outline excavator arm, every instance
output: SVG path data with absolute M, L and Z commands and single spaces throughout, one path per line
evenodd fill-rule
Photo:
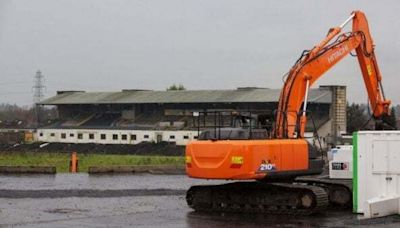
M 290 70 L 280 95 L 274 131 L 274 138 L 295 138 L 304 136 L 306 121 L 306 113 L 308 93 L 310 87 L 326 72 L 355 49 L 370 102 L 373 112 L 373 117 L 378 118 L 389 113 L 390 100 L 386 100 L 383 91 L 381 83 L 382 78 L 379 70 L 374 51 L 374 45 L 369 30 L 367 21 L 365 15 L 360 11 L 355 11 L 351 15 L 343 24 L 338 27 L 330 29 L 328 36 L 310 51 L 304 51 L 302 55 Z M 351 20 L 353 20 L 353 27 L 352 32 L 346 33 L 341 33 L 343 27 Z

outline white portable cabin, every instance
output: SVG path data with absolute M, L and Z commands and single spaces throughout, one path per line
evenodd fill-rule
M 353 134 L 353 166 L 354 170 L 353 175 L 353 212 L 364 214 L 363 218 L 369 218 L 380 217 L 395 214 L 400 214 L 400 131 L 360 131 Z

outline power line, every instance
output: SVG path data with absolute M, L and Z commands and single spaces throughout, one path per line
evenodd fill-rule
M 26 81 L 22 81 L 18 82 L 19 81 L 16 81 L 12 82 L 4 82 L 0 83 L 0 86 L 5 85 L 3 86 L 16 85 L 23 85 L 30 84 L 30 83 Z

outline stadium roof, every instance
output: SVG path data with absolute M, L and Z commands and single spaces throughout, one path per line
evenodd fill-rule
M 173 91 L 124 90 L 120 92 L 96 92 L 70 91 L 58 92 L 56 96 L 47 99 L 39 103 L 43 105 L 55 105 L 78 104 L 134 104 L 157 103 L 240 103 L 244 102 L 249 103 L 272 102 L 277 102 L 279 98 L 280 89 L 254 88 L 241 88 L 234 90 L 195 90 Z M 311 89 L 309 95 L 309 102 L 316 103 L 331 103 L 332 99 L 332 91 L 328 88 L 321 87 L 316 89 Z

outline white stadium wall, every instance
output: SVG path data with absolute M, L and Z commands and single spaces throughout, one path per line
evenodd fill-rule
M 162 141 L 169 142 L 174 142 L 178 145 L 186 145 L 189 141 L 197 138 L 198 132 L 196 131 L 186 131 L 144 130 L 129 130 L 107 129 L 37 129 L 37 141 L 48 142 L 73 143 L 86 143 L 109 144 L 137 144 L 141 142 L 158 142 Z

